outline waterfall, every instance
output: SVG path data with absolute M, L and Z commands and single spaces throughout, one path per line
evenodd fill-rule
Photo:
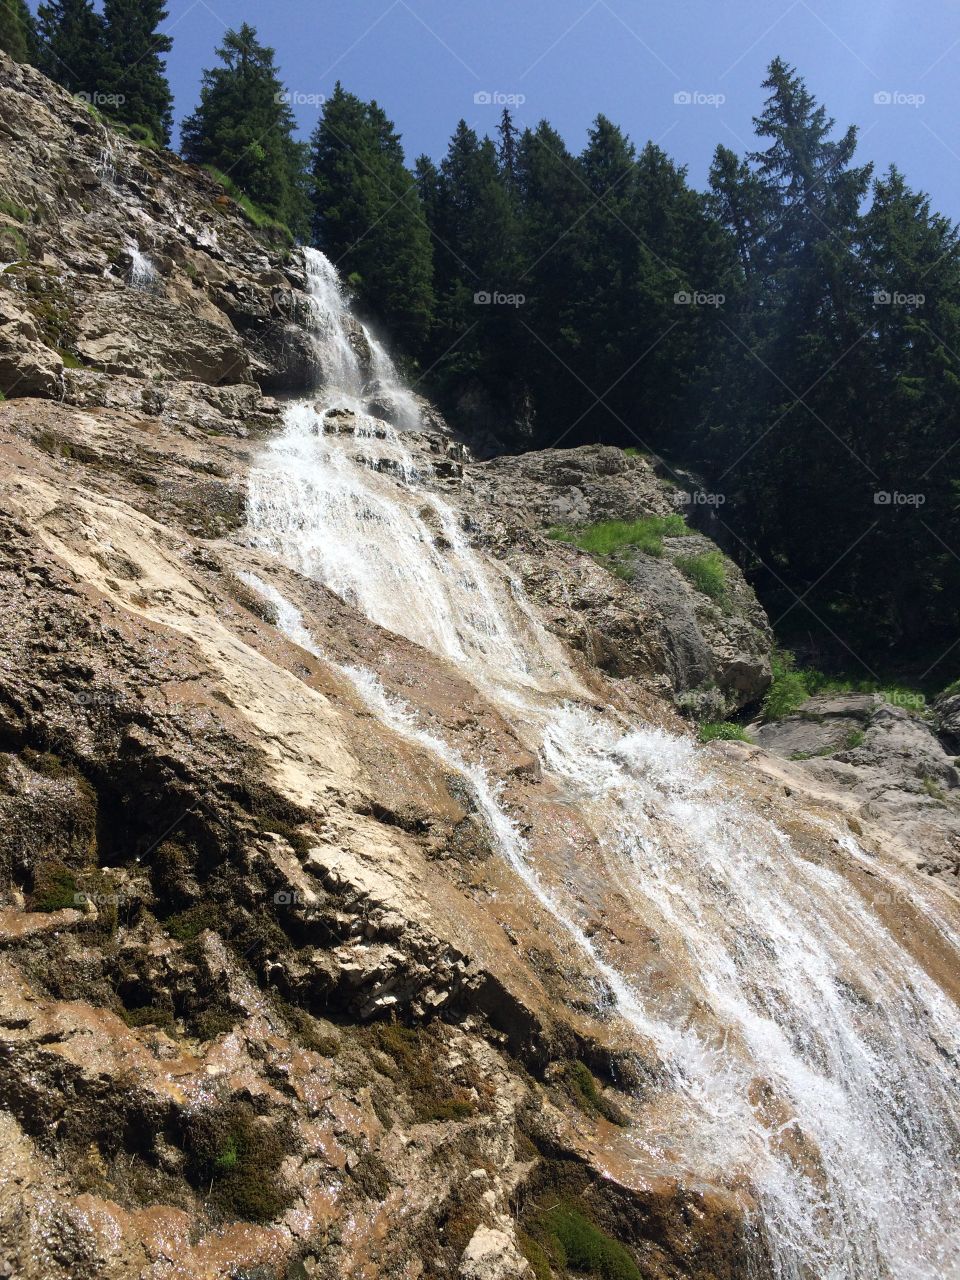
M 288 405 L 283 431 L 269 444 L 250 477 L 247 536 L 252 545 L 330 588 L 372 620 L 447 660 L 497 705 L 595 835 L 605 882 L 621 895 L 670 960 L 657 979 L 585 930 L 590 905 L 574 874 L 555 887 L 548 870 L 537 867 L 497 787 L 493 763 L 475 764 L 419 721 L 416 710 L 389 695 L 373 671 L 341 668 L 375 716 L 466 777 L 499 852 L 597 977 L 598 1018 L 618 1017 L 655 1044 L 666 1075 L 655 1127 L 633 1133 L 638 1156 L 669 1157 L 705 1178 L 748 1180 L 760 1206 L 758 1228 L 777 1280 L 935 1280 L 960 1273 L 960 1089 L 960 1013 L 838 867 L 868 860 L 850 836 L 824 831 L 822 845 L 843 844 L 834 862 L 802 847 L 714 777 L 691 741 L 596 709 L 518 582 L 470 543 L 457 508 L 432 488 L 429 470 L 403 437 L 420 419 L 386 352 L 351 314 L 335 271 L 320 253 L 306 251 L 311 321 L 321 382 L 316 398 Z M 297 610 L 268 582 L 251 578 L 250 584 L 273 600 L 281 627 L 298 645 L 320 653 Z M 937 923 L 936 885 L 910 887 L 949 952 L 957 940 Z M 869 859 L 876 883 L 892 887 L 900 875 Z M 395 407 L 391 424 L 376 414 L 383 400 Z
M 133 288 L 145 291 L 150 291 L 155 287 L 157 280 L 157 274 L 156 269 L 151 261 L 140 249 L 132 240 L 126 247 L 131 259 L 130 283 Z

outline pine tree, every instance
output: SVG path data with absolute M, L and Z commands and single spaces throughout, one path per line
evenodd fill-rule
M 142 131 L 147 138 L 168 144 L 172 125 L 173 97 L 166 77 L 163 56 L 172 49 L 172 39 L 156 30 L 168 16 L 162 0 L 104 0 L 103 12 L 106 44 L 104 90 L 113 100 L 108 106 L 109 113 L 126 124 Z
M 224 65 L 204 71 L 199 105 L 182 125 L 182 149 L 186 160 L 216 169 L 266 214 L 287 225 L 296 236 L 309 233 L 309 204 L 305 179 L 305 149 L 294 140 L 294 120 L 274 60 L 274 50 L 259 43 L 255 29 L 246 23 L 238 30 L 228 31 L 217 53 Z
M 105 77 L 103 22 L 93 7 L 92 0 L 52 0 L 47 4 L 41 4 L 37 10 L 38 66 L 44 73 L 75 94 L 86 94 L 91 100 L 102 91 Z
M 439 363 L 439 376 L 472 400 L 484 402 L 480 416 L 508 424 L 520 392 L 517 381 L 524 330 L 516 307 L 495 300 L 522 292 L 518 287 L 517 226 L 510 196 L 501 176 L 495 146 L 488 138 L 482 139 L 461 119 L 440 167 L 434 212 L 436 309 L 433 356 Z
M 504 107 L 500 123 L 497 128 L 498 139 L 497 156 L 501 174 L 508 190 L 512 193 L 516 190 L 517 180 L 517 154 L 519 134 L 508 107 Z
M 37 58 L 37 35 L 34 20 L 30 10 L 24 0 L 0 0 L 0 48 L 17 62 L 35 62 Z
M 430 235 L 415 179 L 405 167 L 401 141 L 393 125 L 376 102 L 364 103 L 337 83 L 312 139 L 312 163 L 315 239 L 351 283 L 366 314 L 382 326 L 409 357 L 421 354 L 431 325 L 433 309 L 433 267 Z

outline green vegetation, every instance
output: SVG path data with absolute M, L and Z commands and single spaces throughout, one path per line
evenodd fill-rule
M 188 1158 L 187 1171 L 191 1181 L 205 1195 L 209 1193 L 209 1203 L 226 1218 L 237 1217 L 258 1222 L 273 1221 L 282 1214 L 292 1201 L 292 1190 L 283 1184 L 280 1173 L 282 1162 L 292 1149 L 290 1134 L 282 1128 L 259 1118 L 248 1104 L 237 1103 L 215 1111 L 202 1112 L 188 1117 L 184 1145 Z
M 249 220 L 260 229 L 276 231 L 292 242 L 293 238 L 289 228 L 257 205 L 247 196 L 240 189 L 228 175 L 209 163 L 201 166 L 216 180 Z
M 554 527 L 548 531 L 548 536 L 555 540 L 568 542 L 596 556 L 607 557 L 624 550 L 638 550 L 653 556 L 662 556 L 664 552 L 663 538 L 688 535 L 689 531 L 681 515 L 646 517 L 633 522 L 608 521 L 573 529 Z
M 717 740 L 732 740 L 750 742 L 750 737 L 741 725 L 731 722 L 707 722 L 700 725 L 698 732 L 700 741 L 704 743 Z
M 566 1080 L 573 1100 L 585 1113 L 600 1116 L 615 1125 L 622 1126 L 630 1123 L 626 1113 L 618 1106 L 604 1096 L 592 1074 L 585 1064 L 579 1061 L 569 1063 L 566 1069 Z
M 183 154 L 191 162 L 212 167 L 227 175 L 251 205 L 243 208 L 253 220 L 265 216 L 272 225 L 283 224 L 296 236 L 309 234 L 309 204 L 307 192 L 305 147 L 294 140 L 294 117 L 274 60 L 274 50 L 260 43 L 255 29 L 245 22 L 236 30 L 227 30 L 217 54 L 222 65 L 204 71 L 199 105 L 182 125 Z
M 545 1252 L 558 1266 L 602 1280 L 642 1280 L 642 1275 L 628 1250 L 596 1225 L 573 1203 L 564 1201 L 546 1211 L 539 1219 L 538 1223 Z
M 194 941 L 205 929 L 216 927 L 211 922 L 211 912 L 208 906 L 198 905 L 171 916 L 162 922 L 162 926 L 172 939 L 182 942 Z
M 402 1080 L 410 1091 L 416 1120 L 421 1122 L 468 1119 L 477 1109 L 466 1089 L 451 1084 L 438 1061 L 440 1044 L 428 1028 L 407 1028 L 397 1023 L 383 1023 L 371 1029 L 370 1035 L 374 1046 L 394 1060 L 397 1080 Z
M 24 223 L 30 219 L 30 210 L 14 201 L 0 196 L 0 213 L 12 218 L 17 222 Z
M 416 183 L 405 164 L 400 138 L 391 122 L 377 102 L 365 103 L 338 84 L 324 106 L 322 117 L 312 137 L 311 172 L 313 183 L 314 232 L 316 241 L 350 284 L 362 311 L 386 326 L 391 340 L 407 353 L 421 349 L 428 336 L 434 307 L 433 250 Z M 356 235 L 359 226 L 377 229 L 375 235 Z
M 79 889 L 76 873 L 59 861 L 53 860 L 43 863 L 36 869 L 31 897 L 33 911 L 49 913 L 69 908 L 76 908 Z
M 718 551 L 710 551 L 699 555 L 678 557 L 675 563 L 697 590 L 717 601 L 725 600 L 727 593 L 727 582 L 725 564 L 723 554 Z
M 22 63 L 35 61 L 37 52 L 37 35 L 33 16 L 25 0 L 4 0 L 0 5 L 0 48 L 15 60 Z
M 900 684 L 828 675 L 814 668 L 798 668 L 793 654 L 785 650 L 775 650 L 771 659 L 773 680 L 764 701 L 763 718 L 768 721 L 784 718 L 796 712 L 809 697 L 820 695 L 861 693 L 873 695 L 879 700 L 918 714 L 926 708 L 926 696 L 917 688 Z

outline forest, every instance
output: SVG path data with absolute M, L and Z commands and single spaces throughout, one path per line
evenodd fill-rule
M 960 614 L 960 243 L 957 226 L 894 166 L 881 174 L 857 160 L 857 130 L 838 126 L 792 66 L 775 58 L 757 95 L 754 150 L 742 155 L 718 144 L 704 191 L 657 145 L 635 143 L 617 123 L 598 115 L 578 153 L 547 121 L 521 129 L 507 108 L 492 139 L 459 121 L 442 158 L 408 157 L 386 109 L 336 84 L 310 141 L 301 141 L 275 53 L 247 24 L 228 32 L 205 73 L 199 101 L 182 125 L 181 154 L 211 171 L 269 234 L 321 247 L 349 283 L 360 312 L 391 346 L 417 390 L 435 399 L 482 454 L 601 442 L 653 454 L 663 475 L 697 491 L 690 512 L 747 571 L 782 641 L 822 665 L 868 677 L 894 672 L 940 688 L 953 676 Z M 44 71 L 146 147 L 170 145 L 174 107 L 162 60 L 171 47 L 161 0 L 106 0 L 100 14 L 88 0 L 56 0 L 32 12 L 19 0 L 0 8 L 0 48 Z

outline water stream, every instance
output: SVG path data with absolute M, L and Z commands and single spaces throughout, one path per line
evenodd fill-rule
M 569 884 L 557 889 L 534 863 L 497 786 L 494 768 L 469 761 L 420 722 L 415 711 L 387 693 L 374 672 L 341 668 L 370 708 L 387 726 L 433 753 L 467 778 L 499 851 L 598 979 L 598 1017 L 620 1017 L 655 1044 L 679 1104 L 655 1134 L 635 1133 L 638 1150 L 679 1152 L 684 1165 L 716 1178 L 747 1176 L 761 1206 L 760 1230 L 779 1280 L 939 1279 L 960 1274 L 960 1013 L 830 860 L 805 853 L 714 778 L 692 742 L 588 707 L 580 682 L 515 579 L 471 544 L 459 512 L 430 482 L 429 465 L 403 438 L 420 418 L 385 349 L 352 318 L 335 271 L 321 254 L 306 250 L 311 323 L 318 364 L 318 395 L 287 407 L 284 427 L 251 474 L 247 534 L 253 545 L 330 588 L 373 620 L 451 662 L 499 708 L 540 756 L 545 769 L 595 834 L 610 882 L 664 942 L 676 968 L 675 989 L 657 997 L 585 931 L 586 905 Z M 280 625 L 297 644 L 318 651 L 298 612 L 267 581 L 250 581 L 278 604 Z M 844 835 L 851 860 L 866 856 Z

